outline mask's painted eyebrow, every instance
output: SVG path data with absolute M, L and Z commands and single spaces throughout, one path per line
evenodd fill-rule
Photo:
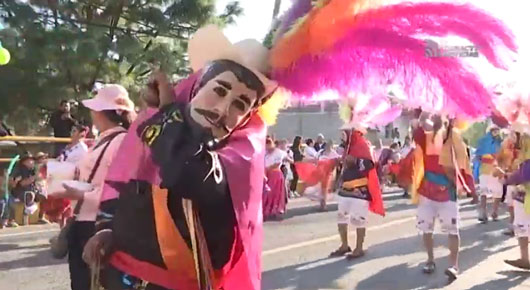
M 251 103 L 251 102 L 250 98 L 247 95 L 243 94 L 244 95 L 240 95 L 239 98 L 243 101 L 249 106 L 253 105 Z
M 217 83 L 222 86 L 228 90 L 231 90 L 232 88 L 231 84 L 228 82 L 221 80 L 216 80 Z

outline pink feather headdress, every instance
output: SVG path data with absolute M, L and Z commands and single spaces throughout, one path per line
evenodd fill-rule
M 492 65 L 498 68 L 506 68 L 503 52 L 517 50 L 513 35 L 499 20 L 472 6 L 443 3 L 406 3 L 384 6 L 378 5 L 380 1 L 328 0 L 319 2 L 304 17 L 290 15 L 290 21 L 297 17 L 297 22 L 286 32 L 278 38 L 271 53 L 272 76 L 279 84 L 291 92 L 294 97 L 304 100 L 317 99 L 322 92 L 335 91 L 336 95 L 345 97 L 357 93 L 369 96 L 387 96 L 391 87 L 399 92 L 401 105 L 407 108 L 416 108 L 462 118 L 477 118 L 489 115 L 493 107 L 492 94 L 481 81 L 479 76 L 463 63 L 463 58 L 446 56 L 436 57 L 437 51 L 429 51 L 429 42 L 424 41 L 431 37 L 458 36 L 469 40 Z
M 496 113 L 502 116 L 513 129 L 524 132 L 530 133 L 530 88 L 521 82 L 511 82 L 513 83 L 502 84 L 496 87 L 496 96 L 494 99 L 494 103 L 496 106 Z

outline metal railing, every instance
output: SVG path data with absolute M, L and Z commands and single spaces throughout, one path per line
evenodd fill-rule
M 28 142 L 31 143 L 35 142 L 40 143 L 40 142 L 47 143 L 69 143 L 71 142 L 71 138 L 63 138 L 44 136 L 3 136 L 5 137 L 0 137 L 0 141 L 24 142 Z
M 24 144 L 28 144 L 51 143 L 70 143 L 72 138 L 60 138 L 48 136 L 19 136 L 7 135 L 9 136 L 0 137 L 0 144 L 5 143 L 12 142 L 13 147 L 17 146 L 23 151 L 27 151 Z M 7 163 L 11 162 L 14 158 L 0 158 L 0 163 Z

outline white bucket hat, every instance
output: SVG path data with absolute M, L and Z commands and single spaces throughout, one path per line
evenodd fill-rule
M 266 74 L 269 68 L 269 50 L 258 41 L 254 39 L 248 39 L 232 44 L 217 26 L 213 25 L 207 25 L 197 30 L 188 43 L 188 52 L 190 64 L 195 73 L 206 66 L 211 62 L 218 60 L 230 60 L 244 66 L 255 74 L 265 86 L 265 95 L 269 94 L 277 87 L 277 83 L 266 77 Z
M 134 103 L 130 99 L 127 90 L 123 86 L 116 84 L 107 84 L 98 90 L 96 95 L 94 98 L 82 101 L 83 105 L 93 111 L 101 111 L 110 110 L 125 111 L 134 112 Z

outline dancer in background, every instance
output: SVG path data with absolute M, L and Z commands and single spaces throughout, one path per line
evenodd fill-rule
M 439 220 L 443 232 L 448 234 L 449 240 L 448 244 L 450 252 L 449 259 L 450 266 L 444 271 L 451 281 L 456 279 L 459 271 L 458 256 L 460 243 L 459 230 L 459 214 L 457 197 L 462 188 L 470 192 L 475 185 L 466 183 L 470 181 L 469 159 L 466 152 L 466 148 L 458 131 L 454 129 L 452 120 L 446 126 L 439 115 L 422 120 L 425 122 L 416 122 L 416 127 L 413 131 L 413 137 L 416 145 L 414 165 L 411 174 L 413 183 L 411 192 L 413 203 L 418 203 L 417 220 L 417 227 L 423 235 L 423 240 L 427 253 L 427 260 L 423 267 L 423 273 L 432 274 L 436 268 L 434 260 L 434 243 L 433 236 L 435 220 Z
M 264 220 L 281 218 L 281 217 L 285 212 L 286 204 L 285 181 L 284 176 L 280 168 L 287 156 L 287 153 L 278 148 L 275 147 L 275 144 L 271 138 L 267 138 L 266 141 L 265 167 L 265 171 L 267 179 L 267 184 L 270 190 L 264 193 L 263 200 L 263 212 Z
M 327 208 L 327 202 L 331 193 L 335 190 L 335 181 L 338 176 L 336 173 L 336 169 L 340 162 L 341 155 L 336 152 L 334 148 L 334 142 L 330 139 L 325 143 L 321 152 L 320 153 L 319 162 L 322 161 L 332 160 L 333 162 L 331 163 L 332 167 L 324 172 L 321 182 L 321 193 L 320 210 L 324 212 Z
M 514 221 L 514 233 L 518 240 L 520 251 L 520 258 L 515 260 L 505 260 L 506 263 L 515 267 L 527 270 L 530 270 L 529 252 L 528 248 L 530 233 L 530 148 L 530 136 L 526 134 L 521 136 L 521 148 L 517 161 L 520 165 L 516 171 L 508 175 L 508 176 L 504 182 L 507 185 L 516 187 L 513 193 Z
M 519 153 L 521 136 L 519 132 L 510 131 L 508 136 L 503 142 L 501 146 L 497 159 L 499 167 L 507 174 L 510 174 L 517 170 L 517 158 Z M 514 205 L 513 196 L 516 190 L 516 186 L 503 184 L 503 194 L 505 199 L 504 201 L 508 207 L 509 217 L 509 224 L 507 229 L 502 233 L 509 236 L 514 236 L 514 230 L 513 226 L 514 218 Z
M 325 211 L 327 206 L 327 202 L 329 195 L 333 188 L 333 180 L 335 168 L 339 162 L 340 156 L 333 150 L 333 143 L 330 139 L 324 146 L 316 161 L 309 159 L 302 162 L 297 162 L 295 165 L 301 181 L 303 182 L 301 192 L 301 194 L 320 203 L 319 211 Z
M 490 126 L 487 131 L 486 135 L 481 138 L 478 142 L 475 158 L 473 162 L 473 176 L 475 180 L 479 185 L 480 200 L 479 209 L 479 215 L 478 220 L 483 223 L 488 222 L 487 202 L 487 198 L 491 196 L 493 200 L 492 220 L 496 221 L 498 217 L 498 210 L 502 197 L 503 187 L 499 178 L 502 177 L 503 172 L 499 170 L 496 158 L 501 146 L 500 129 L 495 126 Z
M 330 254 L 331 257 L 347 255 L 347 259 L 354 259 L 364 256 L 364 243 L 366 232 L 366 225 L 369 211 L 384 216 L 385 212 L 382 200 L 381 190 L 377 176 L 373 155 L 370 149 L 370 145 L 360 130 L 352 129 L 349 135 L 349 143 L 347 151 L 344 157 L 344 166 L 341 180 L 341 184 L 338 194 L 338 229 L 341 240 L 341 246 Z M 348 226 L 350 225 L 356 229 L 356 241 L 355 248 L 352 252 L 348 242 Z

